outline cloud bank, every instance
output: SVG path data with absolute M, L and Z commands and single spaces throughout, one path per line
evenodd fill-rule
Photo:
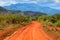
M 60 0 L 0 0 L 0 6 L 8 6 L 12 4 L 23 3 L 33 3 L 37 4 L 42 3 L 48 3 L 46 4 L 51 3 L 56 4 L 60 3 Z
M 38 3 L 40 1 L 38 0 L 0 0 L 0 6 L 7 6 L 12 4 L 23 3 Z

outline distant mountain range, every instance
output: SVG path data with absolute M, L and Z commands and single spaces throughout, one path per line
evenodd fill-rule
M 31 3 L 29 4 L 30 3 L 26 4 L 28 3 L 22 3 L 24 4 L 17 3 L 19 4 L 13 4 L 9 6 L 7 6 L 3 7 L 9 10 L 16 10 L 27 11 L 40 12 L 49 14 L 60 13 L 60 10 L 53 9 L 48 7 L 43 7 L 43 6 Z
M 15 10 L 11 10 L 5 9 L 5 8 L 0 6 L 0 14 L 12 13 L 13 14 L 19 14 L 23 15 L 34 16 L 39 14 L 43 15 L 47 15 L 47 14 L 39 12 L 29 11 L 25 11 Z
M 0 6 L 0 11 L 6 11 L 8 10 Z

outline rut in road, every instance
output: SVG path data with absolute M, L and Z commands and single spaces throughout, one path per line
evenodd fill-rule
M 54 40 L 51 38 L 44 32 L 42 28 L 42 24 L 38 22 L 34 21 L 32 23 L 26 26 L 21 28 L 21 29 L 18 30 L 10 36 L 3 40 Z

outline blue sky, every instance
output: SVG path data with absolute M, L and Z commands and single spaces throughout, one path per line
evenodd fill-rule
M 56 9 L 60 9 L 60 0 L 0 0 L 0 6 L 8 6 L 12 4 L 23 3 L 33 3 L 38 5 L 45 6 Z M 41 4 L 44 3 L 43 5 Z

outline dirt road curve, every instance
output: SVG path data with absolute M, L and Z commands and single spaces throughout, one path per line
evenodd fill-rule
M 33 21 L 32 24 L 28 25 L 23 28 L 20 29 L 13 34 L 9 37 L 8 37 L 5 39 L 3 40 L 54 40 L 48 36 L 47 35 L 43 30 L 41 26 L 42 26 L 41 23 Z

